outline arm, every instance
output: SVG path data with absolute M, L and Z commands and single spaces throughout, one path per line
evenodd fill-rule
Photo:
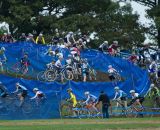
M 116 91 L 115 96 L 113 99 L 113 100 L 117 99 L 117 97 L 118 93 Z
M 90 100 L 90 96 L 88 96 L 86 101 L 83 103 L 88 104 L 89 100 Z
M 38 41 L 39 37 L 37 35 L 36 42 L 37 45 Z
M 37 92 L 34 97 L 30 98 L 33 99 L 37 98 L 38 94 Z
M 45 44 L 45 40 L 43 36 L 42 39 L 42 43 Z

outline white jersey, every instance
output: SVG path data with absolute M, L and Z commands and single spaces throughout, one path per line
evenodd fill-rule
M 108 73 L 111 74 L 118 72 L 113 68 L 109 68 L 111 69 L 108 69 Z
M 56 67 L 61 68 L 62 66 L 62 64 L 60 60 L 57 60 L 55 64 Z
M 137 94 L 136 92 L 133 97 L 132 95 L 132 99 L 138 98 L 139 96 L 138 92 Z

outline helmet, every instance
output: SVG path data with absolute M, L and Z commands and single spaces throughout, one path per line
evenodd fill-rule
M 113 41 L 113 43 L 118 44 L 118 41 Z
M 151 84 L 150 87 L 154 87 L 154 84 Z
M 113 89 L 115 90 L 119 90 L 119 87 L 117 86 Z
M 43 36 L 42 32 L 41 34 L 40 32 L 39 36 Z
M 83 94 L 88 95 L 90 94 L 89 91 L 87 91 Z
M 112 65 L 109 65 L 108 68 L 112 68 Z
M 5 51 L 5 47 L 1 47 L 1 50 Z
M 39 89 L 38 88 L 34 88 L 33 91 L 38 91 Z
M 71 93 L 72 89 L 73 88 L 68 88 L 67 91 L 68 93 L 70 91 Z
M 108 44 L 108 41 L 104 41 L 105 44 Z
M 16 86 L 19 86 L 21 84 L 18 82 L 17 81 Z
M 135 93 L 135 90 L 130 90 L 130 93 Z
M 68 33 L 72 35 L 74 33 L 71 31 Z

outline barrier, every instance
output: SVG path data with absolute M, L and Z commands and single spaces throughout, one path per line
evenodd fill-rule
M 110 82 L 79 82 L 69 81 L 63 84 L 62 84 L 55 82 L 42 82 L 34 80 L 28 80 L 15 78 L 2 75 L 0 75 L 0 80 L 6 85 L 10 92 L 13 91 L 15 85 L 14 85 L 17 81 L 21 83 L 28 88 L 29 94 L 31 96 L 33 96 L 32 88 L 37 87 L 41 90 L 45 92 L 45 93 L 51 101 L 49 101 L 50 107 L 53 109 L 48 110 L 48 113 L 46 110 L 46 114 L 41 114 L 44 116 L 40 117 L 35 116 L 31 117 L 28 117 L 24 116 L 24 119 L 33 118 L 46 118 L 55 117 L 55 118 L 59 117 L 60 113 L 59 112 L 59 103 L 60 99 L 63 99 L 69 97 L 66 93 L 66 88 L 67 90 L 70 86 L 73 90 L 73 91 L 77 97 L 77 99 L 83 99 L 84 95 L 83 95 L 85 91 L 89 91 L 93 94 L 97 96 L 98 96 L 101 90 L 105 91 L 109 96 L 111 99 L 114 95 L 114 87 L 112 83 Z M 129 91 L 134 88 L 137 92 L 143 95 L 148 91 L 150 84 L 149 78 L 147 72 L 148 71 L 143 70 L 129 62 L 120 58 L 115 58 L 95 50 L 88 50 L 88 49 L 81 52 L 81 57 L 83 58 L 87 58 L 90 65 L 92 67 L 97 70 L 104 72 L 106 72 L 110 64 L 119 71 L 120 75 L 125 79 L 123 82 L 119 82 L 116 84 L 130 96 Z M 18 43 L 11 44 L 7 43 L 0 43 L 0 47 L 3 47 L 2 46 L 6 48 L 5 54 L 8 60 L 7 59 L 7 64 L 8 68 L 9 68 L 18 61 L 19 61 L 22 56 L 26 51 L 28 53 L 31 64 L 34 70 L 34 74 L 30 75 L 32 77 L 36 77 L 37 73 L 41 71 L 46 69 L 46 64 L 52 61 L 53 57 L 46 55 L 45 55 L 50 46 L 38 45 L 32 43 L 20 42 Z M 59 49 L 64 56 L 64 58 L 66 58 L 70 52 L 66 49 L 59 48 Z M 60 91 L 59 97 L 55 96 L 53 98 L 53 100 L 50 96 L 51 95 L 56 95 L 55 92 L 59 92 Z M 58 47 L 54 46 L 51 48 L 54 50 Z M 50 116 L 54 113 L 52 112 L 58 113 L 52 116 Z M 54 106 L 52 106 L 53 101 L 54 102 L 55 102 Z M 21 117 L 16 117 L 19 118 Z

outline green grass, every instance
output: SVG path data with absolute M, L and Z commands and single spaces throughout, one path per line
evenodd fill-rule
M 156 130 L 160 129 L 160 117 L 155 117 L 157 118 L 113 118 L 108 120 L 106 119 L 63 119 L 41 120 L 19 120 L 11 121 L 7 120 L 3 121 L 0 121 L 0 130 L 98 130 L 115 129 L 139 129 L 152 129 Z

